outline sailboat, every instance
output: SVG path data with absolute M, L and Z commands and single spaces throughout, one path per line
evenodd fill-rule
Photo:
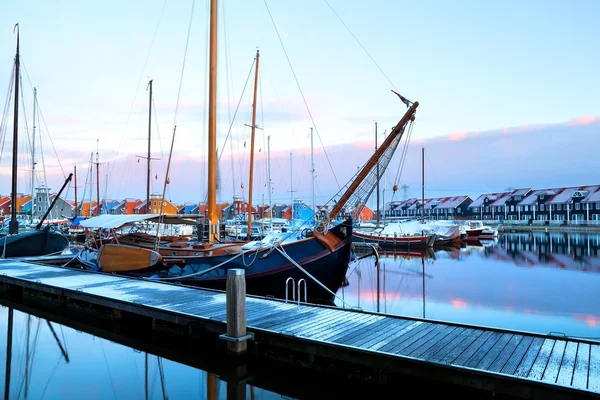
M 9 223 L 9 234 L 0 238 L 0 254 L 3 258 L 8 257 L 22 257 L 41 256 L 61 252 L 68 247 L 69 242 L 67 238 L 59 232 L 52 230 L 49 225 L 41 229 L 45 219 L 67 184 L 71 180 L 72 174 L 67 178 L 62 187 L 44 216 L 34 229 L 30 231 L 19 233 L 19 224 L 17 218 L 17 178 L 18 133 L 18 120 L 19 114 L 18 110 L 19 96 L 20 70 L 19 35 L 18 23 L 14 26 L 17 31 L 17 42 L 14 69 L 14 89 L 15 93 L 14 100 L 14 115 L 12 161 L 11 217 Z
M 217 155 L 216 146 L 217 0 L 212 0 L 210 6 L 209 118 L 208 175 L 208 240 L 202 244 L 177 240 L 154 249 L 149 247 L 145 250 L 156 252 L 149 259 L 157 260 L 154 265 L 141 266 L 137 269 L 128 267 L 127 262 L 121 262 L 125 253 L 139 251 L 139 246 L 124 246 L 118 243 L 103 244 L 98 251 L 97 267 L 104 272 L 114 272 L 127 276 L 152 278 L 157 280 L 223 290 L 226 286 L 227 270 L 231 268 L 245 269 L 247 293 L 258 295 L 269 295 L 279 298 L 285 298 L 287 279 L 292 278 L 295 282 L 306 281 L 307 301 L 330 300 L 342 283 L 351 259 L 352 217 L 342 215 L 348 202 L 373 191 L 374 187 L 374 167 L 381 158 L 385 166 L 393 153 L 409 121 L 413 119 L 418 103 L 412 104 L 383 144 L 346 186 L 330 211 L 313 227 L 303 230 L 301 239 L 289 238 L 293 232 L 270 236 L 266 239 L 240 244 L 223 243 L 220 237 L 220 223 L 216 201 Z M 82 226 L 91 226 L 93 219 L 82 221 Z

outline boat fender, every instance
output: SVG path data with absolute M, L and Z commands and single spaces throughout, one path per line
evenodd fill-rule
M 160 277 L 159 276 L 155 274 L 155 275 L 150 276 L 149 279 L 152 280 L 160 280 Z

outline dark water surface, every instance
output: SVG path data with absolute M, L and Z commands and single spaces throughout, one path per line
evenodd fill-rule
M 362 309 L 400 315 L 527 331 L 546 334 L 551 332 L 579 337 L 600 338 L 600 234 L 539 233 L 501 234 L 496 240 L 457 248 L 435 250 L 433 255 L 395 251 L 380 251 L 379 272 L 373 257 L 365 258 L 352 265 L 348 274 L 349 286 L 339 289 L 336 304 L 342 306 L 343 302 Z

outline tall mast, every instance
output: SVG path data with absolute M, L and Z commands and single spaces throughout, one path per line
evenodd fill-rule
M 75 198 L 74 202 L 75 210 L 75 215 L 73 216 L 77 217 L 78 215 L 78 206 L 77 199 L 78 201 L 77 190 L 77 179 L 76 164 L 74 167 L 74 188 Z
M 269 211 L 270 215 L 271 227 L 272 228 L 273 219 L 272 202 L 272 193 L 271 180 L 270 149 L 270 136 L 267 137 L 268 153 L 268 180 L 269 202 Z
M 312 200 L 313 218 L 316 222 L 316 203 L 315 196 L 314 175 L 315 171 L 314 164 L 313 141 L 313 129 L 312 126 L 310 130 L 311 134 L 311 181 L 312 187 L 311 191 L 312 195 Z
M 422 213 L 421 211 L 422 216 L 422 220 L 424 223 L 425 218 L 424 199 L 424 151 L 425 151 L 423 146 L 422 151 L 422 206 L 421 204 Z
M 253 95 L 252 116 L 251 137 L 250 156 L 249 179 L 248 216 L 247 224 L 248 228 L 248 234 L 247 238 L 249 241 L 251 237 L 252 227 L 252 212 L 253 178 L 254 149 L 255 136 L 256 122 L 256 112 L 257 90 L 258 81 L 259 61 L 259 52 L 257 49 L 256 58 L 255 76 L 254 83 L 254 91 Z
M 379 190 L 379 182 L 380 178 L 379 173 L 379 162 L 377 162 L 376 169 L 376 174 L 377 178 L 376 185 L 376 226 L 379 227 L 380 220 L 379 207 L 380 203 L 379 198 L 380 191 Z M 377 122 L 375 122 L 375 153 L 377 150 Z
M 148 208 L 150 204 L 150 186 L 151 164 L 151 124 L 152 102 L 152 86 L 153 80 L 149 80 L 149 103 L 148 126 L 148 140 L 147 163 L 147 184 L 146 208 Z
M 100 195 L 99 174 L 99 153 L 98 149 L 99 145 L 99 139 L 97 139 L 97 143 L 96 162 L 96 194 L 97 204 L 98 210 L 96 215 L 99 215 L 101 211 L 100 206 Z M 91 203 L 90 205 L 90 211 L 91 209 Z
M 217 111 L 216 109 L 217 95 L 217 13 L 218 13 L 217 0 L 210 0 L 210 50 L 209 73 L 209 88 L 208 149 L 208 214 L 210 225 L 208 238 L 210 243 L 214 243 L 218 237 L 218 225 L 219 219 L 217 214 L 216 199 L 217 158 L 216 157 L 217 152 L 216 133 Z
M 17 166 L 18 144 L 18 110 L 19 88 L 20 64 L 19 41 L 19 34 L 18 23 L 15 27 L 17 28 L 17 41 L 15 61 L 15 80 L 14 84 L 15 88 L 14 113 L 13 132 L 12 172 L 12 182 L 11 205 L 11 219 L 9 227 L 9 234 L 18 234 L 18 222 L 16 218 L 17 206 L 16 208 L 17 185 Z
M 34 209 L 35 209 L 34 205 L 35 193 L 34 183 L 35 175 L 35 164 L 36 166 L 35 157 L 35 142 L 36 120 L 36 114 L 37 92 L 37 88 L 34 88 L 33 114 L 33 118 L 32 141 L 32 163 L 31 186 L 31 222 L 33 222 Z

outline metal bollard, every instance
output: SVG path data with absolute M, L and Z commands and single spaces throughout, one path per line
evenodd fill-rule
M 253 334 L 247 334 L 246 329 L 246 292 L 245 271 L 242 269 L 229 269 L 228 272 L 226 287 L 227 333 L 219 336 L 220 338 L 228 341 L 227 348 L 229 353 L 238 354 L 242 354 L 246 352 L 247 348 L 247 344 L 246 340 L 254 338 Z

